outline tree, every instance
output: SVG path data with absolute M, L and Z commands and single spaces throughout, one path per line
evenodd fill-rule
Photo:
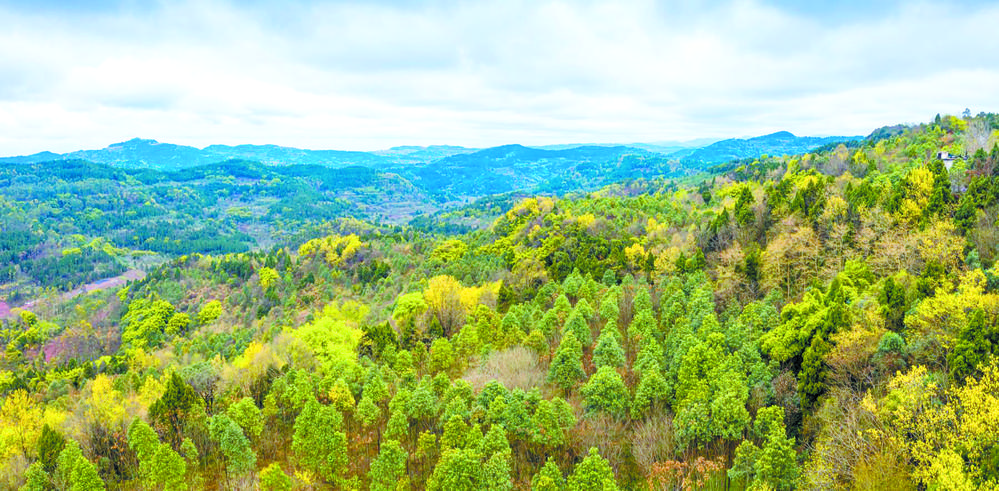
M 976 309 L 969 316 L 967 325 L 960 333 L 954 349 L 948 355 L 948 362 L 950 366 L 950 374 L 953 380 L 960 382 L 969 376 L 979 373 L 979 366 L 984 364 L 999 348 L 999 323 L 994 321 L 989 322 L 985 313 L 982 309 Z
M 142 480 L 152 480 L 152 475 L 153 458 L 160 444 L 159 438 L 155 431 L 140 418 L 136 418 L 132 422 L 129 427 L 127 436 L 130 449 L 135 453 L 139 461 L 140 467 L 139 473 Z
M 260 409 L 257 407 L 252 398 L 248 397 L 244 397 L 232 405 L 227 409 L 226 414 L 243 430 L 244 434 L 251 438 L 258 438 L 263 429 L 263 420 Z
M 293 487 L 293 483 L 290 477 L 285 473 L 277 462 L 274 462 L 260 472 L 260 487 L 261 491 L 291 491 Z
M 220 317 L 223 312 L 222 306 L 220 300 L 212 300 L 202 306 L 202 307 L 198 314 L 198 322 L 203 325 L 210 324 Z
M 178 448 L 182 439 L 182 431 L 191 409 L 198 401 L 198 397 L 191 386 L 182 380 L 177 372 L 173 372 L 167 382 L 163 396 L 152 405 L 149 410 L 149 415 L 154 424 L 161 428 L 172 447 Z
M 261 288 L 266 291 L 271 288 L 280 277 L 278 273 L 275 269 L 268 267 L 261 267 L 258 271 L 259 281 Z
M 636 391 L 631 410 L 632 419 L 640 419 L 665 407 L 668 399 L 668 388 L 665 380 L 662 376 L 658 366 L 654 366 L 650 369 L 643 371 L 641 380 Z
M 568 442 L 567 432 L 575 423 L 575 418 L 570 409 L 567 415 L 562 411 L 558 402 L 566 403 L 560 399 L 553 400 L 541 399 L 530 422 L 533 430 L 531 438 L 532 443 L 551 449 L 564 445 Z
M 513 483 L 511 479 L 510 458 L 510 453 L 497 453 L 488 458 L 483 468 L 483 474 L 481 488 L 500 491 L 513 491 Z
M 179 312 L 175 312 L 170 318 L 165 328 L 165 333 L 169 335 L 174 335 L 186 332 L 187 329 L 191 323 L 190 317 L 187 313 Z
M 585 408 L 590 411 L 603 411 L 618 417 L 624 417 L 627 413 L 629 405 L 630 396 L 619 373 L 611 367 L 603 366 L 596 372 L 582 388 L 581 392 L 585 399 Z
M 75 440 L 71 439 L 66 442 L 63 450 L 60 453 L 56 461 L 56 466 L 53 478 L 53 482 L 56 488 L 61 491 L 67 491 L 72 488 L 74 481 L 74 471 L 77 465 L 78 460 L 83 459 L 82 452 L 78 444 Z
M 582 365 L 582 349 L 574 334 L 568 331 L 563 337 L 559 347 L 554 356 L 550 365 L 549 370 L 548 380 L 568 392 L 578 381 L 582 380 L 585 375 Z
M 29 466 L 25 474 L 25 484 L 19 488 L 19 491 L 45 491 L 49 485 L 49 475 L 45 470 L 41 461 L 37 461 Z
M 398 484 L 405 478 L 408 454 L 397 440 L 386 440 L 382 444 L 377 458 L 371 463 L 369 476 L 371 482 L 370 487 L 371 491 L 392 491 L 396 489 Z
M 106 488 L 104 481 L 99 476 L 95 465 L 83 457 L 79 457 L 74 467 L 72 474 L 72 485 L 69 491 L 104 491 Z
M 562 491 L 565 487 L 566 482 L 561 472 L 550 456 L 544 465 L 541 469 L 533 478 L 531 482 L 531 489 L 534 491 Z
M 187 483 L 185 479 L 187 470 L 185 460 L 176 452 L 167 445 L 160 444 L 152 458 L 151 473 L 151 483 L 162 484 L 164 491 L 182 491 L 188 488 Z
M 252 471 L 256 464 L 256 455 L 252 449 L 248 440 L 238 425 L 225 414 L 217 414 L 211 418 L 209 429 L 211 437 L 217 442 L 222 453 L 227 478 L 238 478 Z
M 610 331 L 605 331 L 599 338 L 593 353 L 593 363 L 598 368 L 606 366 L 608 367 L 617 368 L 624 366 L 625 362 L 625 355 L 623 350 L 618 342 L 617 337 Z
M 591 446 L 588 456 L 581 462 L 577 465 L 574 471 L 567 480 L 566 485 L 566 489 L 570 491 L 590 491 L 595 490 L 612 491 L 616 491 L 618 488 L 616 484 L 613 472 L 607 460 L 600 456 L 596 448 Z
M 443 330 L 443 335 L 450 338 L 464 320 L 465 310 L 461 300 L 462 285 L 452 276 L 441 275 L 430 279 L 424 293 L 424 299 L 428 307 L 428 311 L 439 323 Z
M 482 488 L 483 474 L 483 467 L 478 454 L 471 450 L 451 449 L 443 453 L 427 483 L 427 490 L 432 491 L 474 491 Z
M 885 319 L 885 325 L 886 329 L 896 332 L 902 332 L 904 318 L 907 308 L 904 288 L 895 281 L 890 275 L 885 281 L 882 291 L 879 295 L 878 300 L 881 305 L 881 309 Z
M 313 398 L 307 403 L 295 421 L 292 448 L 303 467 L 315 473 L 328 482 L 336 482 L 343 477 L 348 461 L 346 435 L 342 432 L 343 418 L 335 407 L 323 405 Z
M 777 406 L 770 406 L 760 410 L 756 416 L 755 431 L 764 441 L 762 448 L 748 441 L 743 443 L 738 447 L 733 467 L 728 476 L 734 479 L 745 478 L 756 484 L 768 486 L 772 489 L 788 490 L 793 488 L 798 477 L 797 454 L 794 449 L 794 440 L 785 436 L 783 407 Z
M 55 431 L 47 424 L 44 424 L 38 440 L 38 451 L 39 461 L 42 465 L 45 472 L 50 473 L 54 471 L 56 466 L 56 459 L 65 446 L 65 439 L 62 435 Z

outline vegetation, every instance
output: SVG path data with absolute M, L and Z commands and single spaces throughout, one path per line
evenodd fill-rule
M 293 199 L 261 190 L 267 178 L 238 177 L 216 187 L 235 166 L 193 180 L 190 190 L 159 184 L 166 174 L 90 167 L 5 167 L 4 217 L 30 216 L 12 244 L 13 283 L 49 283 L 72 273 L 33 278 L 24 269 L 38 251 L 102 237 L 94 248 L 117 258 L 130 235 L 173 244 L 140 281 L 53 302 L 46 310 L 13 309 L 0 330 L 0 487 L 7 489 L 738 489 L 991 489 L 999 487 L 999 248 L 999 127 L 991 114 L 874 132 L 866 139 L 809 153 L 728 163 L 702 178 L 631 180 L 573 197 L 499 197 L 446 213 L 469 220 L 462 234 L 450 234 L 439 222 L 386 226 L 366 216 L 323 223 L 308 217 L 255 222 L 283 230 L 276 243 L 242 242 L 238 214 L 210 223 L 201 219 L 218 208 L 196 205 L 243 187 L 240 199 Z M 79 192 L 60 199 L 61 186 L 85 186 L 149 203 L 147 216 L 107 210 L 108 222 L 82 220 Z M 87 176 L 43 188 L 24 176 L 72 168 Z M 202 248 L 187 234 L 208 226 L 229 249 Z M 189 225 L 151 230 L 154 215 Z M 951 163 L 937 160 L 939 150 L 959 157 Z

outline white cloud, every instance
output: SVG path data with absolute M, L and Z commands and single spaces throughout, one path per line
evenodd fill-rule
M 641 141 L 754 135 L 784 129 L 801 134 L 865 134 L 879 125 L 926 120 L 938 112 L 999 110 L 999 41 L 990 30 L 999 20 L 999 6 L 912 1 L 848 16 L 814 7 L 770 5 L 751 0 L 685 2 L 539 1 L 513 0 L 498 2 L 279 2 L 231 3 L 219 1 L 165 2 L 149 9 L 126 3 L 89 12 L 49 5 L 42 9 L 1 6 L 0 70 L 0 155 L 93 148 L 136 136 L 201 146 L 216 143 L 269 143 L 316 148 L 373 149 L 395 145 L 444 143 L 483 146 L 514 142 L 529 144 L 593 141 Z

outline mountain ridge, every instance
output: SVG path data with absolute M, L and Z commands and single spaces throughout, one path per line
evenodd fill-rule
M 162 142 L 152 139 L 135 138 L 121 142 L 113 143 L 102 149 L 79 150 L 62 154 L 46 151 L 29 155 L 0 157 L 0 164 L 36 163 L 45 161 L 82 159 L 124 168 L 150 168 L 164 170 L 193 167 L 232 159 L 251 160 L 268 165 L 322 165 L 332 167 L 344 167 L 356 165 L 377 168 L 388 168 L 427 164 L 457 156 L 477 155 L 492 158 L 494 153 L 509 150 L 521 155 L 534 155 L 538 158 L 569 158 L 573 155 L 591 155 L 604 151 L 599 149 L 625 149 L 636 154 L 652 154 L 683 161 L 686 165 L 719 163 L 729 160 L 778 154 L 802 153 L 835 141 L 861 140 L 862 136 L 798 137 L 786 130 L 766 135 L 744 139 L 735 138 L 717 141 L 707 140 L 693 140 L 685 142 L 632 143 L 628 144 L 588 143 L 534 146 L 511 144 L 480 149 L 449 145 L 411 146 L 397 146 L 385 150 L 361 151 L 326 149 L 314 150 L 270 144 L 210 145 L 203 148 Z M 560 155 L 541 152 L 568 152 Z

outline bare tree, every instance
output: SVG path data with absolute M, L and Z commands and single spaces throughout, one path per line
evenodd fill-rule
M 964 143 L 965 150 L 969 156 L 973 155 L 977 150 L 982 149 L 988 151 L 988 144 L 992 132 L 990 127 L 983 119 L 975 119 L 969 122 Z

